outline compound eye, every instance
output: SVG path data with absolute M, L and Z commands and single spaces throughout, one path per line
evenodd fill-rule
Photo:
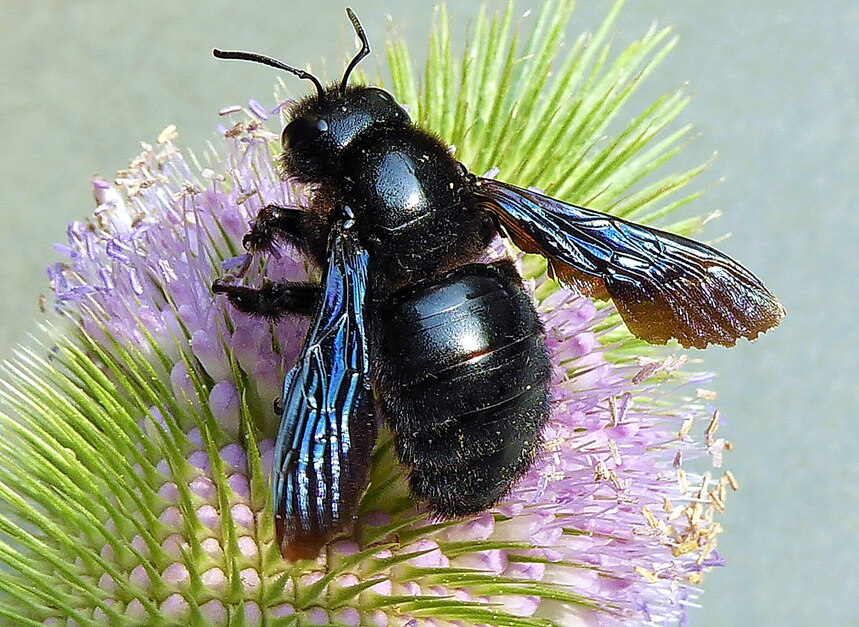
M 302 116 L 293 120 L 284 128 L 281 139 L 282 145 L 284 149 L 294 149 L 305 143 L 314 141 L 327 132 L 329 127 L 327 121 L 323 118 L 308 116 Z

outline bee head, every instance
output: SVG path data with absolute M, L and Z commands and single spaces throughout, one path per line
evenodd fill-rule
M 249 60 L 287 71 L 299 77 L 313 82 L 317 93 L 295 104 L 290 112 L 291 120 L 283 129 L 281 140 L 284 152 L 283 159 L 290 173 L 300 179 L 315 180 L 322 171 L 330 171 L 342 153 L 359 134 L 374 126 L 388 127 L 410 124 L 409 116 L 388 92 L 378 88 L 362 86 L 348 87 L 348 79 L 353 69 L 370 51 L 368 40 L 362 26 L 351 9 L 347 8 L 346 12 L 362 45 L 358 52 L 348 65 L 340 82 L 326 88 L 314 75 L 271 58 L 254 53 L 213 50 L 216 58 Z
M 342 94 L 337 87 L 327 89 L 323 98 L 313 96 L 295 105 L 290 122 L 284 127 L 281 138 L 285 160 L 293 174 L 301 178 L 312 178 L 321 168 L 328 172 L 356 137 L 373 127 L 390 127 L 410 124 L 409 116 L 388 92 L 374 87 L 359 86 L 347 88 Z

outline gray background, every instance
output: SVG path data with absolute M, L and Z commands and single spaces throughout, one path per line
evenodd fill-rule
M 734 448 L 727 461 L 742 483 L 722 521 L 729 530 L 719 546 L 730 567 L 710 574 L 701 609 L 692 614 L 693 625 L 766 625 L 857 624 L 859 537 L 856 406 L 857 397 L 856 256 L 859 104 L 856 63 L 859 58 L 859 4 L 855 0 L 754 2 L 747 0 L 632 0 L 625 9 L 616 34 L 620 44 L 642 33 L 653 19 L 676 25 L 682 43 L 659 70 L 648 91 L 650 96 L 688 80 L 695 98 L 684 117 L 695 122 L 702 135 L 682 157 L 690 167 L 719 151 L 706 180 L 727 179 L 693 206 L 699 214 L 722 208 L 726 213 L 705 235 L 734 234 L 720 246 L 756 271 L 783 301 L 789 313 L 781 328 L 755 343 L 697 355 L 721 375 L 715 384 Z M 38 295 L 47 291 L 42 267 L 55 258 L 50 244 L 63 239 L 65 223 L 92 210 L 88 181 L 95 172 L 109 176 L 170 122 L 179 125 L 181 145 L 202 151 L 215 126 L 217 108 L 256 97 L 268 104 L 275 73 L 244 64 L 217 62 L 208 53 L 214 45 L 269 53 L 298 66 L 328 58 L 338 69 L 353 40 L 340 3 L 299 0 L 117 2 L 113 0 L 0 0 L 0 263 L 0 359 L 35 327 Z M 425 49 L 431 3 L 352 0 L 379 52 L 389 13 L 415 52 Z M 572 34 L 597 24 L 609 6 L 605 0 L 582 0 Z M 452 20 L 459 30 L 476 11 L 475 1 L 450 1 Z

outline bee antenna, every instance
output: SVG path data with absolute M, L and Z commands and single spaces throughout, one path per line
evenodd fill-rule
M 370 51 L 369 43 L 363 28 L 351 8 L 346 8 L 347 14 L 362 45 L 362 47 L 351 61 L 347 67 L 340 85 L 340 91 L 341 95 L 345 95 L 348 79 L 352 71 L 362 59 L 368 55 Z
M 301 79 L 307 79 L 313 82 L 318 92 L 320 100 L 324 100 L 324 96 L 325 92 L 322 83 L 313 75 L 305 71 L 285 64 L 275 59 L 262 55 L 254 53 L 234 51 L 223 51 L 218 49 L 214 49 L 213 54 L 216 58 L 223 59 L 234 59 L 254 62 L 262 64 L 289 72 Z

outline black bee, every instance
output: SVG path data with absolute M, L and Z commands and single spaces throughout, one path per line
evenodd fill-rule
M 215 57 L 260 62 L 312 81 L 317 92 L 294 105 L 282 134 L 284 176 L 311 186 L 311 201 L 306 210 L 268 204 L 259 214 L 243 243 L 250 252 L 269 252 L 278 240 L 294 244 L 324 269 L 322 284 L 270 283 L 257 290 L 218 280 L 212 287 L 240 310 L 274 319 L 288 312 L 314 316 L 298 362 L 286 375 L 273 466 L 273 505 L 281 552 L 287 559 L 312 558 L 332 536 L 350 523 L 367 482 L 371 451 L 377 436 L 376 406 L 391 428 L 400 461 L 407 467 L 411 493 L 445 519 L 478 512 L 498 502 L 531 464 L 540 448 L 542 428 L 549 415 L 549 361 L 540 318 L 511 262 L 476 263 L 497 234 L 509 236 L 522 250 L 542 254 L 558 280 L 597 298 L 611 298 L 631 332 L 649 342 L 662 344 L 674 338 L 684 346 L 733 345 L 738 337 L 752 338 L 779 323 L 783 307 L 755 276 L 734 261 L 708 246 L 470 173 L 437 138 L 417 127 L 389 93 L 374 87 L 347 85 L 350 72 L 369 52 L 368 40 L 353 11 L 346 11 L 363 46 L 349 64 L 340 83 L 324 86 L 315 76 L 262 55 L 214 50 Z

